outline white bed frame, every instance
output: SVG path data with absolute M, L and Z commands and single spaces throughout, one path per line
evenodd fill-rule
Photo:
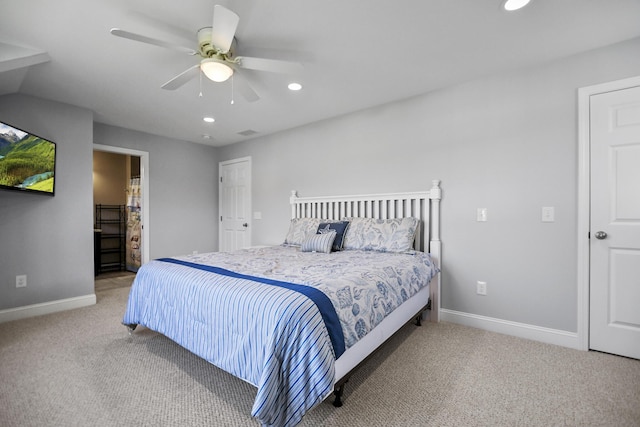
M 420 226 L 414 244 L 414 249 L 430 253 L 439 269 L 441 268 L 440 213 L 441 188 L 439 180 L 433 180 L 431 190 L 423 192 L 346 196 L 300 197 L 293 190 L 290 198 L 292 218 L 319 218 L 338 220 L 344 217 L 361 217 L 387 219 L 414 217 L 420 219 Z M 425 313 L 429 321 L 439 322 L 441 274 L 437 274 L 432 280 L 429 286 L 424 288 L 396 309 L 377 326 L 336 360 L 336 399 L 335 406 L 341 406 L 340 397 L 343 385 L 354 370 L 384 342 L 408 322 L 420 315 L 430 300 L 430 309 Z

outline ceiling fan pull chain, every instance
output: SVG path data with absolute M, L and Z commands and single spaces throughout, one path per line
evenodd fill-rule
M 200 88 L 199 97 L 201 97 L 203 96 L 202 89 L 202 71 L 200 71 L 199 74 L 199 82 Z
M 235 104 L 234 103 L 234 77 L 232 73 L 231 80 L 231 105 Z

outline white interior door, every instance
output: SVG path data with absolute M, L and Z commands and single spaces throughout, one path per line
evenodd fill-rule
M 243 158 L 219 163 L 219 209 L 220 213 L 219 246 L 220 251 L 230 251 L 247 247 L 251 245 L 251 158 Z
M 590 240 L 590 297 L 589 348 L 596 350 L 640 359 L 640 86 L 594 95 L 590 97 L 591 209 Z

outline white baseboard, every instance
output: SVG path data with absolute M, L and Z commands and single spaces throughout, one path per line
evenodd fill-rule
M 88 295 L 42 303 L 7 309 L 0 310 L 0 323 L 16 320 L 58 312 L 97 304 L 96 303 L 96 294 L 90 294 Z
M 490 331 L 546 343 L 577 349 L 582 349 L 579 342 L 577 333 L 541 327 L 532 325 L 509 321 L 445 309 L 441 309 L 440 314 L 440 320 L 464 325 Z

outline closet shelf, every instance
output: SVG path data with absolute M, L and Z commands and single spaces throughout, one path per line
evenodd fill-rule
M 96 275 L 108 271 L 123 271 L 125 268 L 125 260 L 126 214 L 125 205 L 118 205 L 96 204 L 95 207 L 95 243 L 95 263 Z

